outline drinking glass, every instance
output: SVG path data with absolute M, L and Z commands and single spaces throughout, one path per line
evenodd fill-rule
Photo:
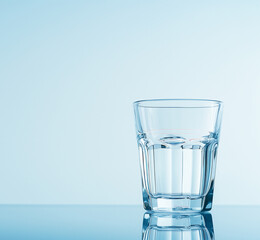
M 154 211 L 197 212 L 211 209 L 213 196 L 217 155 L 222 114 L 223 105 L 221 101 L 213 100 L 189 99 L 157 99 L 153 100 L 143 100 L 134 102 L 134 106 L 137 140 L 139 150 L 142 180 L 143 196 L 144 209 Z
M 214 240 L 214 230 L 212 218 L 211 214 L 207 212 L 199 213 L 183 215 L 172 215 L 169 213 L 162 214 L 154 213 L 149 214 L 145 213 L 143 217 L 143 225 L 142 240 Z

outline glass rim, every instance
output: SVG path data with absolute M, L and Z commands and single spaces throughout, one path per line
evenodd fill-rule
M 138 100 L 133 103 L 134 107 L 153 108 L 209 108 L 218 107 L 224 104 L 223 103 L 223 102 L 219 100 L 205 99 L 192 99 L 186 98 L 188 99 L 182 98 L 178 98 L 174 99 L 168 98 L 170 99 L 150 99 Z

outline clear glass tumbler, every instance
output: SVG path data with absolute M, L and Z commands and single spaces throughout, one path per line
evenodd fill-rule
M 140 156 L 144 207 L 146 210 L 161 211 L 189 212 L 210 210 L 212 207 L 217 152 L 221 123 L 223 105 L 221 101 L 211 100 L 189 99 L 156 99 L 154 100 L 143 100 L 134 102 L 134 106 L 136 126 L 137 138 Z

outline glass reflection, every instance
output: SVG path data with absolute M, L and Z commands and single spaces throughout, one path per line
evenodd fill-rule
M 143 217 L 143 227 L 142 240 L 214 240 L 214 234 L 213 223 L 211 214 L 207 212 L 208 213 L 200 213 L 192 214 L 180 215 L 169 213 L 145 213 Z

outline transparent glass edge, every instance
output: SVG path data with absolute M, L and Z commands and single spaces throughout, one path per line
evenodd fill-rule
M 187 99 L 182 98 L 178 99 L 177 98 L 175 99 L 150 99 L 138 100 L 133 102 L 133 105 L 138 108 L 140 107 L 145 108 L 159 108 L 157 109 L 164 108 L 202 108 L 210 108 L 219 107 L 223 106 L 223 101 L 211 99 L 191 99 L 187 98 Z M 214 103 L 214 105 L 204 106 L 198 106 L 194 107 L 190 106 L 178 106 L 180 107 L 172 106 L 154 106 L 150 105 L 146 106 L 141 105 L 142 103 L 163 102 L 165 101 L 185 101 L 204 102 Z

